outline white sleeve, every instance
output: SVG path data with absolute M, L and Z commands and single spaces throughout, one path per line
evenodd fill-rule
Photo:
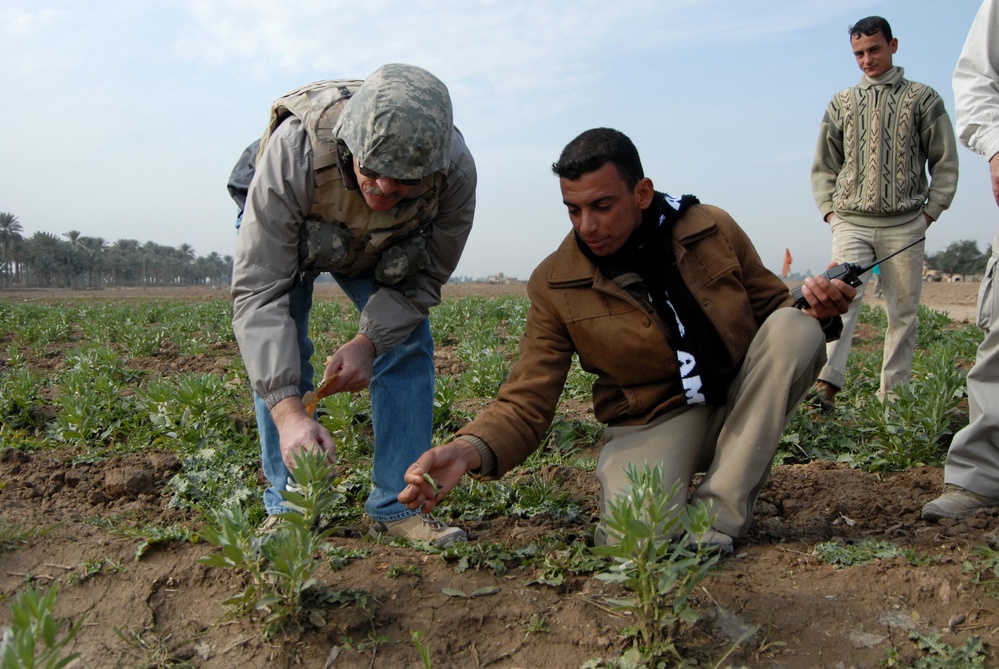
M 999 152 L 999 72 L 999 0 L 984 0 L 973 22 L 953 75 L 953 86 L 955 98 L 957 135 L 962 144 L 989 159 Z

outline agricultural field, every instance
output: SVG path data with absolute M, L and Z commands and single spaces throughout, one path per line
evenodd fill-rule
M 589 409 L 588 375 L 574 368 L 544 449 L 498 483 L 463 482 L 438 509 L 438 515 L 467 529 L 470 543 L 444 550 L 374 542 L 362 510 L 372 449 L 367 393 L 325 398 L 319 412 L 338 443 L 339 461 L 331 473 L 317 472 L 305 500 L 323 498 L 319 530 L 290 535 L 263 550 L 253 530 L 263 517 L 254 414 L 244 368 L 229 324 L 231 309 L 225 292 L 206 290 L 0 291 L 0 619 L 8 648 L 35 648 L 52 663 L 77 654 L 72 667 L 438 667 L 986 667 L 999 665 L 999 512 L 983 511 L 965 521 L 929 524 L 919 519 L 920 506 L 941 491 L 943 458 L 951 435 L 968 421 L 964 379 L 981 336 L 972 324 L 976 285 L 926 284 L 913 382 L 885 405 L 875 400 L 885 314 L 876 301 L 865 308 L 852 355 L 849 386 L 830 415 L 804 404 L 789 426 L 748 536 L 719 561 L 703 556 L 684 567 L 665 554 L 652 567 L 654 574 L 680 576 L 652 613 L 638 606 L 643 587 L 625 573 L 635 564 L 591 551 L 599 491 L 593 473 L 602 434 Z M 494 395 L 514 360 L 528 305 L 523 286 L 451 286 L 431 318 L 438 353 L 434 440 L 441 444 Z M 357 317 L 335 288 L 318 289 L 312 323 L 318 362 L 355 332 Z M 660 633 L 658 652 L 649 653 L 650 633 Z

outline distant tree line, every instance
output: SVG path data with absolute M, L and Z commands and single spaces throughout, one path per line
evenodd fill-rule
M 926 257 L 926 264 L 929 268 L 945 274 L 970 275 L 980 275 L 985 273 L 987 263 L 991 254 L 990 247 L 986 246 L 985 250 L 980 250 L 976 242 L 971 240 L 963 240 L 951 243 L 945 250 Z
M 15 215 L 0 211 L 0 286 L 93 288 L 115 286 L 227 285 L 230 281 L 232 258 L 214 252 L 200 258 L 188 243 L 173 247 L 123 238 L 109 244 L 104 238 L 86 236 L 73 229 L 60 236 L 46 232 L 36 232 L 26 239 L 22 234 L 23 228 Z

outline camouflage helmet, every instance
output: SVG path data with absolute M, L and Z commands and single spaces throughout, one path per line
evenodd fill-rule
M 421 179 L 446 168 L 449 164 L 453 133 L 451 101 L 446 86 L 432 74 L 418 67 L 404 64 L 386 64 L 367 77 L 345 106 L 333 129 L 333 135 L 344 143 L 361 164 L 375 172 L 396 179 Z

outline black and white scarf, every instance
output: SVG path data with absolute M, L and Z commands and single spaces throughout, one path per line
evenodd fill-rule
M 713 325 L 701 309 L 685 284 L 678 269 L 672 243 L 672 228 L 690 207 L 700 202 L 695 196 L 685 195 L 679 198 L 656 192 L 652 202 L 643 215 L 643 220 L 622 248 L 610 256 L 600 257 L 593 255 L 577 235 L 577 242 L 582 252 L 595 262 L 603 273 L 626 290 L 651 314 L 655 314 L 666 328 L 669 341 L 675 353 L 687 404 L 725 405 L 728 386 L 732 377 L 728 351 Z

